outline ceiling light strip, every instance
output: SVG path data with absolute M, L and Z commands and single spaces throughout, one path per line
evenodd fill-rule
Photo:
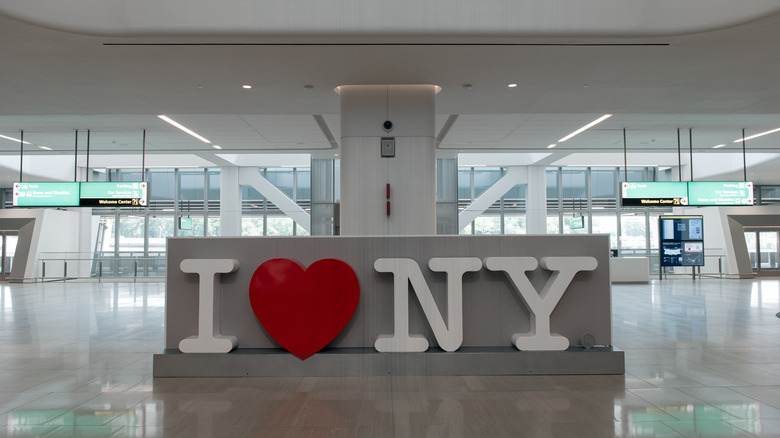
M 559 140 L 559 143 L 566 141 L 571 138 L 598 124 L 611 117 L 613 114 L 606 114 L 599 118 L 566 136 Z
M 211 144 L 211 141 L 201 136 L 190 129 L 182 125 L 165 115 L 158 115 L 158 119 L 159 118 L 183 131 L 200 140 L 205 143 Z
M 0 135 L 0 139 L 1 138 L 16 142 L 16 143 L 31 144 L 30 142 L 25 141 L 15 138 L 3 135 Z
M 743 133 L 743 138 L 737 139 L 732 142 L 734 143 L 738 143 L 738 142 L 750 140 L 755 138 L 774 133 L 780 131 L 780 127 L 772 130 L 752 135 L 753 136 L 744 137 Z

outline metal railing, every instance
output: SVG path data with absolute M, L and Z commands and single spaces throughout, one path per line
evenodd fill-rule
M 39 276 L 41 280 L 62 280 L 84 278 L 94 278 L 100 280 L 107 278 L 125 278 L 134 280 L 138 278 L 161 278 L 165 276 L 166 265 L 164 253 L 152 256 L 145 256 L 130 252 L 126 253 L 118 253 L 102 254 L 57 252 L 59 253 L 41 253 L 39 258 L 40 266 Z

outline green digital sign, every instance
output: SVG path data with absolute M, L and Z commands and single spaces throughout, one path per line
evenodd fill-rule
M 621 202 L 623 206 L 673 206 L 688 205 L 688 189 L 687 182 L 623 182 L 621 185 Z
M 748 206 L 753 205 L 753 182 L 688 182 L 688 203 L 692 206 Z
M 73 182 L 15 182 L 13 185 L 13 206 L 22 207 L 71 207 L 80 205 L 79 196 L 79 183 Z
M 570 221 L 570 225 L 571 229 L 582 229 L 585 227 L 584 216 L 579 215 L 581 216 L 573 216 Z
M 115 206 L 142 207 L 147 205 L 148 182 L 15 182 L 13 186 L 13 206 L 20 207 L 51 207 L 104 206 L 108 207 Z
M 86 182 L 81 184 L 80 206 L 145 206 L 147 203 L 147 182 Z

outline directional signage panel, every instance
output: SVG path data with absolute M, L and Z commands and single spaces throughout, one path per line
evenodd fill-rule
M 686 182 L 623 182 L 621 185 L 621 204 L 624 206 L 671 206 L 688 205 L 688 190 Z
M 86 182 L 81 184 L 80 206 L 145 206 L 147 203 L 147 182 Z
M 690 206 L 748 206 L 753 205 L 753 182 L 688 182 L 688 201 Z
M 15 182 L 13 185 L 13 205 L 19 207 L 68 207 L 79 206 L 79 183 L 73 182 Z

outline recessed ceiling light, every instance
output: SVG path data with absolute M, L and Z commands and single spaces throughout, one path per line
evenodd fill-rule
M 242 88 L 246 89 L 250 89 L 253 87 L 250 85 L 246 84 L 242 86 Z
M 718 149 L 716 148 L 721 148 L 726 146 L 726 144 L 721 144 L 713 146 L 713 148 Z
M 13 141 L 18 143 L 22 140 L 19 139 L 3 135 L 0 135 L 0 138 L 2 138 Z M 23 144 L 31 144 L 31 143 L 26 141 L 22 141 Z
M 49 151 L 53 150 L 52 149 L 52 148 L 45 146 L 40 146 L 39 144 L 38 148 L 41 149 Z
M 767 131 L 750 136 L 738 139 L 733 141 L 735 143 L 748 140 L 762 136 L 780 131 L 780 127 L 779 128 L 768 131 Z
M 212 147 L 216 149 L 220 149 L 221 151 L 222 147 L 218 145 L 212 145 Z
M 606 114 L 599 118 L 566 136 L 559 140 L 559 142 L 563 142 L 594 126 L 611 117 L 613 114 Z
M 516 83 L 511 83 L 507 85 L 510 88 L 514 88 L 518 86 L 518 84 Z
M 548 149 L 553 148 L 557 146 L 557 144 L 549 144 L 551 145 L 547 146 Z
M 159 118 L 176 127 L 181 130 L 202 141 L 205 143 L 211 143 L 209 140 L 203 137 L 186 127 L 173 120 L 165 115 L 158 115 L 158 119 Z

